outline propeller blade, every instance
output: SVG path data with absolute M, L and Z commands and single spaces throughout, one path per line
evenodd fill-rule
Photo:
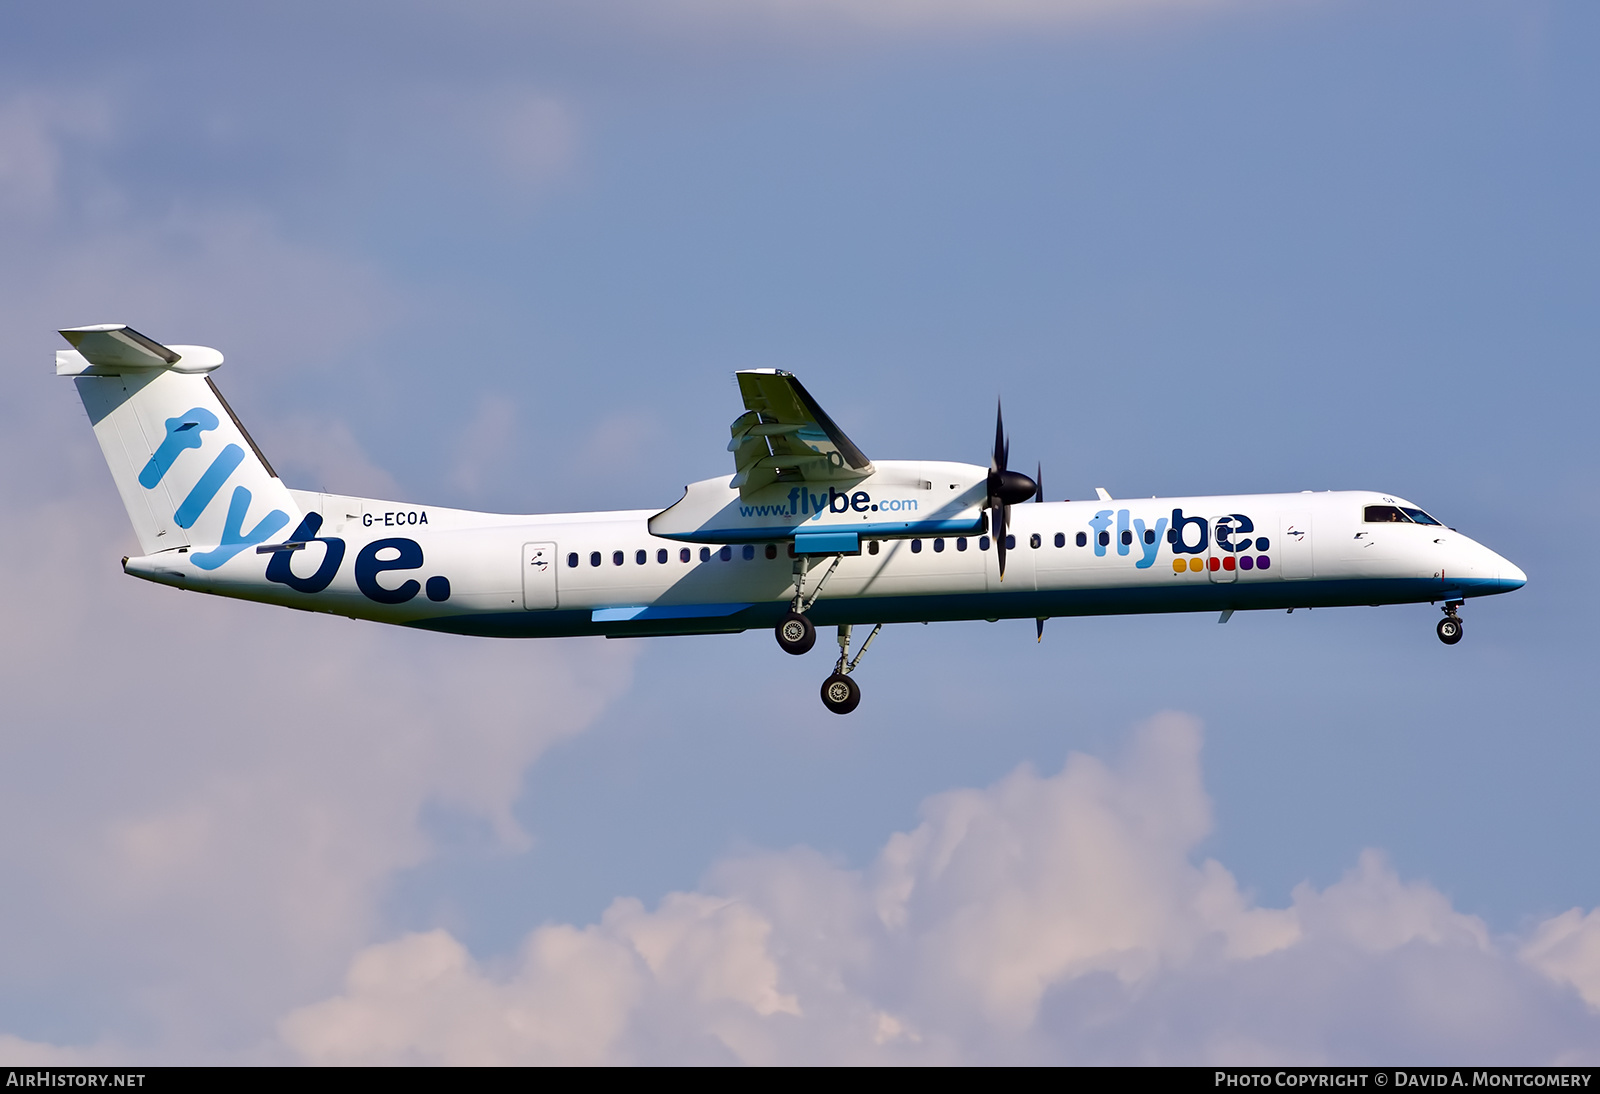
M 1036 465 L 1035 489 L 1035 495 L 1034 500 L 1039 503 L 1044 501 L 1044 492 L 1042 482 L 1042 462 Z
M 995 538 L 1000 581 L 1004 579 L 1007 545 L 1007 506 L 1002 502 L 993 507 Z
M 1046 617 L 1038 617 L 1036 620 L 1037 642 L 1042 643 L 1042 638 Z
M 991 478 L 1007 468 L 1008 446 L 1004 436 L 1003 421 L 1003 412 L 999 400 L 997 400 L 997 409 L 996 432 L 991 461 Z
M 1007 546 L 1007 527 L 1010 515 L 1009 507 L 1033 497 L 1043 501 L 1042 489 L 1036 481 L 1023 474 L 1008 470 L 1009 452 L 1009 441 L 1004 432 L 1002 403 L 997 399 L 996 431 L 987 483 L 986 507 L 992 512 L 1000 580 L 1004 577 Z

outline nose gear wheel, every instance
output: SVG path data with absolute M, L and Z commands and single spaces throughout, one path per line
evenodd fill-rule
M 1445 618 L 1440 621 L 1435 629 L 1440 640 L 1447 645 L 1453 645 L 1459 642 L 1463 636 L 1463 625 L 1457 614 L 1457 604 L 1449 604 L 1444 608 Z

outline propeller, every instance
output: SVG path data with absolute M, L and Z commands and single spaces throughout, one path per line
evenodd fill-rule
M 1003 582 L 1007 547 L 1007 526 L 1009 522 L 1010 505 L 1024 502 L 1037 494 L 1042 498 L 1042 492 L 1038 483 L 1024 474 L 1008 470 L 1009 442 L 1004 433 L 1002 408 L 997 400 L 997 416 L 995 440 L 987 482 L 987 496 L 985 504 L 991 511 L 1000 578 Z

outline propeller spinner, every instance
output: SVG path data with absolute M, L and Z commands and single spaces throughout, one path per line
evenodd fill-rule
M 1009 442 L 1004 433 L 1002 410 L 997 400 L 997 420 L 994 447 L 987 482 L 987 498 L 985 504 L 991 511 L 1000 578 L 1004 577 L 1007 548 L 1007 527 L 1010 505 L 1024 502 L 1037 495 L 1042 497 L 1040 484 L 1024 474 L 1008 470 Z

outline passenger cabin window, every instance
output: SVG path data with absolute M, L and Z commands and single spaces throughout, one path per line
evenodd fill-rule
M 1030 547 L 1036 549 L 1040 548 L 1042 545 L 1042 537 L 1037 533 L 1035 533 L 1030 536 Z
M 753 545 L 747 544 L 742 548 L 742 553 L 744 560 L 749 561 L 754 559 L 755 555 L 755 549 Z
M 1077 546 L 1081 548 L 1087 546 L 1087 534 L 1081 531 L 1076 534 L 1075 541 Z
M 989 536 L 986 535 L 979 538 L 979 550 L 984 551 L 988 551 L 991 546 L 991 541 Z
M 725 562 L 731 561 L 732 555 L 732 550 L 730 546 L 723 546 L 719 552 L 720 559 Z
M 1396 506 L 1388 505 L 1371 505 L 1364 508 L 1364 523 L 1412 523 L 1411 519 Z
M 702 547 L 700 550 L 700 561 L 705 562 L 710 560 L 711 556 L 711 550 L 707 547 Z
M 1098 541 L 1101 546 L 1108 546 L 1110 542 L 1110 533 L 1107 531 L 1101 531 L 1098 535 Z
M 595 551 L 590 554 L 590 563 L 592 567 L 600 567 L 602 560 L 601 552 Z
M 662 548 L 657 550 L 657 564 L 665 564 L 668 562 L 669 556 L 667 549 Z
M 922 541 L 919 539 L 911 539 L 911 549 L 912 553 L 920 553 L 922 549 Z
M 637 565 L 644 565 L 647 563 L 648 555 L 647 550 L 641 549 L 636 551 L 636 555 L 635 557 Z
M 692 553 L 691 549 L 684 547 L 686 548 L 681 548 L 679 554 L 680 562 L 684 563 L 688 563 L 691 561 Z
M 964 537 L 958 537 L 956 540 L 956 544 L 957 550 L 963 552 L 968 549 L 968 540 Z
M 1132 532 L 1129 530 L 1123 530 L 1120 534 L 1121 543 L 1125 546 L 1131 545 L 1133 538 Z
M 1054 546 L 1057 548 L 1064 548 L 1066 541 L 1064 533 L 1057 532 L 1054 537 Z
M 1143 535 L 1143 541 L 1147 544 L 1155 544 L 1155 533 L 1154 529 L 1146 529 Z
M 625 559 L 625 555 L 623 551 L 618 550 L 613 552 L 612 560 L 614 565 L 619 566 L 623 566 Z
M 774 544 L 768 544 L 765 548 L 765 557 L 770 560 L 773 560 L 777 558 L 777 546 Z
M 1016 550 L 1016 536 L 1009 534 L 1006 537 L 1006 546 L 1007 550 Z
M 870 541 L 868 545 L 868 550 L 870 555 L 877 555 L 880 550 L 880 546 L 879 541 Z
M 570 552 L 567 557 L 567 563 L 570 568 L 575 568 L 579 566 L 579 555 L 575 552 Z
M 945 548 L 945 542 L 943 538 L 935 538 L 933 541 L 933 547 L 935 552 L 943 552 Z

